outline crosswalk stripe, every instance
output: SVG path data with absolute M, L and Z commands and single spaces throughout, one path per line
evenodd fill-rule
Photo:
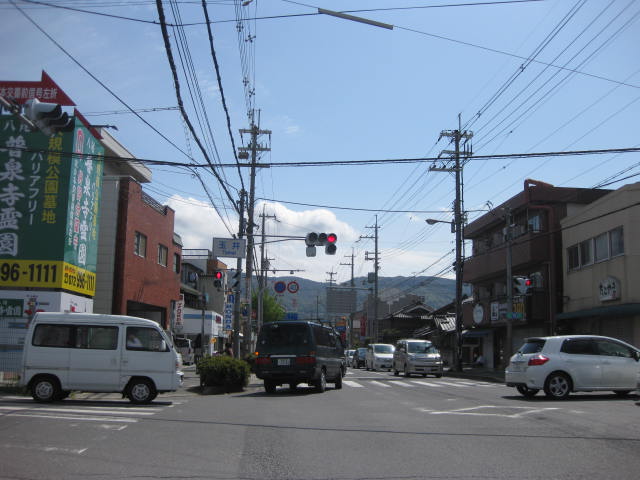
M 436 383 L 424 381 L 417 380 L 411 382 L 420 385 L 428 386 L 432 387 L 436 387 L 438 388 L 443 386 L 441 385 Z
M 414 386 L 410 384 L 398 381 L 392 381 L 391 384 L 396 385 L 407 388 L 410 388 Z
M 357 388 L 361 388 L 364 386 L 354 381 L 343 380 L 343 384 L 344 384 L 351 387 Z
M 461 388 L 466 388 L 466 386 L 458 383 L 449 382 L 441 381 L 436 382 L 441 385 L 446 385 L 453 386 Z
M 391 386 L 385 383 L 376 381 L 372 381 L 369 383 L 373 384 L 386 388 L 390 388 Z

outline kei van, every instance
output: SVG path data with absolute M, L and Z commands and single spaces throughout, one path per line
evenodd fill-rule
M 121 393 L 133 403 L 139 404 L 151 402 L 159 393 L 174 391 L 181 386 L 183 377 L 180 358 L 173 345 L 157 323 L 147 319 L 127 316 L 95 314 L 42 312 L 36 314 L 29 326 L 24 346 L 20 382 L 21 386 L 27 387 L 34 399 L 40 402 L 49 402 L 65 399 L 72 391 Z

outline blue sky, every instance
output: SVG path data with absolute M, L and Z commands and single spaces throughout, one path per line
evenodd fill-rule
M 457 128 L 459 114 L 464 128 L 473 132 L 474 154 L 482 155 L 637 147 L 640 110 L 640 4 L 627 0 L 570 1 L 560 0 L 481 4 L 435 0 L 331 1 L 309 4 L 280 0 L 254 0 L 245 7 L 224 0 L 208 2 L 217 59 L 236 146 L 246 145 L 237 130 L 249 127 L 247 109 L 259 109 L 260 127 L 271 131 L 270 152 L 261 156 L 260 163 L 320 162 L 434 157 L 451 146 L 438 138 L 441 131 Z M 185 163 L 190 151 L 197 164 L 205 161 L 176 109 L 139 113 L 174 144 L 169 143 L 131 113 L 103 114 L 127 108 L 79 66 L 78 62 L 134 110 L 177 106 L 176 94 L 159 25 L 116 17 L 158 22 L 158 12 L 154 1 L 57 1 L 55 5 L 95 12 L 89 13 L 16 1 L 17 8 L 2 0 L 0 80 L 38 80 L 44 69 L 73 100 L 92 123 L 117 125 L 112 134 L 138 158 Z M 307 258 L 301 241 L 269 243 L 268 252 L 273 270 L 304 270 L 296 275 L 324 282 L 333 270 L 335 282 L 350 279 L 350 255 L 354 252 L 356 276 L 373 270 L 373 262 L 365 260 L 365 252 L 374 253 L 371 228 L 378 213 L 381 275 L 452 275 L 454 238 L 446 224 L 426 225 L 425 218 L 450 219 L 455 186 L 452 174 L 429 171 L 429 163 L 394 164 L 358 166 L 278 167 L 259 169 L 256 181 L 256 211 L 278 216 L 267 221 L 266 235 L 303 235 L 312 230 L 338 233 L 338 255 Z M 634 153 L 517 159 L 470 160 L 464 168 L 464 206 L 470 220 L 521 191 L 526 177 L 560 186 L 590 187 L 616 180 L 607 189 L 634 182 L 640 166 L 640 155 Z M 176 210 L 176 228 L 187 248 L 211 248 L 211 237 L 229 237 L 239 224 L 227 198 L 211 173 L 200 169 L 209 197 L 197 178 L 183 168 L 153 165 L 153 182 L 144 190 Z M 169 28 L 185 106 L 200 138 L 213 138 L 206 142 L 211 160 L 225 164 L 235 162 L 200 2 L 163 2 L 167 22 L 189 24 L 183 30 L 211 134 L 201 131 L 177 48 L 177 30 Z M 340 11 L 393 25 L 393 31 L 316 13 L 318 8 Z M 242 185 L 236 168 L 220 169 L 233 196 Z M 244 21 L 240 36 L 236 28 L 236 11 L 253 20 Z M 73 60 L 23 15 L 28 16 L 75 59 Z M 243 181 L 248 189 L 248 169 L 243 169 Z M 252 94 L 248 103 L 243 78 Z

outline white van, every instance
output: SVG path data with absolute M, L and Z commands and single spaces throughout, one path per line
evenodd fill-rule
M 127 316 L 95 314 L 42 312 L 36 314 L 29 327 L 25 340 L 20 381 L 20 385 L 28 388 L 36 401 L 49 402 L 66 398 L 72 390 L 91 392 L 118 392 L 129 398 L 132 403 L 149 403 L 160 393 L 177 390 L 181 386 L 183 377 L 179 355 L 157 323 L 150 320 Z

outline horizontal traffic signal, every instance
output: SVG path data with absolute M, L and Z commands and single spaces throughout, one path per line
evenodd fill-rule
M 59 104 L 41 102 L 34 98 L 25 101 L 25 116 L 35 124 L 41 131 L 47 135 L 52 135 L 58 132 L 69 131 L 74 128 L 74 122 L 73 118 L 63 111 Z
M 304 239 L 307 246 L 306 251 L 306 256 L 311 257 L 316 255 L 316 246 L 325 246 L 325 253 L 333 256 L 336 252 L 337 248 L 335 244 L 337 241 L 337 235 L 334 233 L 324 233 L 309 232 Z

